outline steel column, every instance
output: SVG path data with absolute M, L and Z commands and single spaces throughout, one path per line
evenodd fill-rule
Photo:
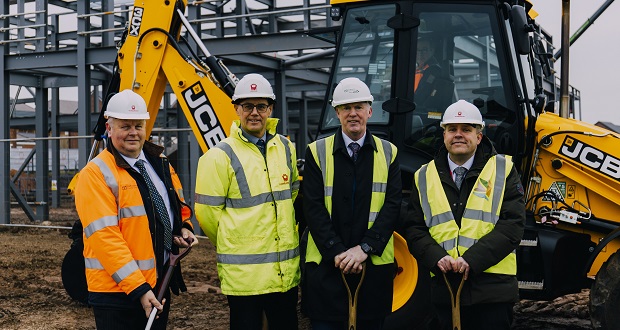
M 10 172 L 10 144 L 3 141 L 0 145 L 0 224 L 6 224 L 10 223 L 10 185 L 11 181 Z M 0 107 L 2 107 L 2 120 L 0 120 L 0 138 L 7 139 L 10 137 L 10 127 L 9 123 L 10 119 L 10 75 L 8 70 L 6 70 L 6 60 L 0 61 L 0 92 L 2 96 L 0 98 L 1 102 Z M 0 5 L 2 15 L 9 14 L 9 1 L 3 1 Z M 1 47 L 4 60 L 9 55 L 9 44 L 2 44 Z M 4 30 L 0 35 L 1 40 L 9 40 L 9 30 Z M 2 19 L 0 25 L 5 29 L 9 27 L 9 19 Z
M 35 191 L 36 215 L 35 219 L 38 221 L 44 221 L 49 220 L 49 143 L 47 139 L 41 139 L 36 141 L 35 169 L 36 187 Z M 49 122 L 48 99 L 48 93 L 46 88 L 37 87 L 35 97 L 35 111 L 37 119 L 35 125 L 37 138 L 45 138 L 49 137 Z

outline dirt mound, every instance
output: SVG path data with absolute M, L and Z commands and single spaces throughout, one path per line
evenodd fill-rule
M 0 279 L 4 285 L 0 293 L 0 329 L 45 330 L 64 329 L 95 329 L 94 320 L 90 308 L 71 299 L 64 290 L 60 274 L 62 261 L 71 244 L 68 235 L 69 229 L 54 229 L 11 227 L 0 226 L 0 270 Z M 168 329 L 228 329 L 228 308 L 225 296 L 221 294 L 217 274 L 214 248 L 206 238 L 202 238 L 199 243 L 181 264 L 189 291 L 179 296 L 173 296 L 173 301 Z M 591 329 L 590 325 L 587 304 L 589 291 L 585 290 L 579 294 L 564 296 L 550 302 L 523 300 L 515 307 L 515 329 Z M 48 225 L 70 227 L 77 218 L 75 210 L 70 208 L 50 209 L 50 221 Z M 31 224 L 21 210 L 13 209 L 11 213 L 11 224 Z M 300 330 L 310 329 L 308 320 L 300 315 Z

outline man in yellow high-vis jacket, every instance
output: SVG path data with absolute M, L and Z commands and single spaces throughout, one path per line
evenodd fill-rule
M 364 264 L 366 268 L 357 303 L 357 329 L 381 329 L 385 317 L 391 312 L 394 270 L 393 232 L 397 225 L 401 202 L 401 179 L 396 146 L 371 134 L 365 126 L 372 113 L 371 105 L 373 98 L 368 87 L 358 78 L 345 78 L 335 87 L 332 104 L 342 125 L 334 135 L 316 141 L 307 148 L 303 189 L 305 217 L 309 231 L 302 283 L 302 310 L 311 320 L 313 329 L 329 329 L 338 330 L 347 328 L 349 302 L 341 271 L 345 277 L 351 292 L 355 292 Z
M 415 172 L 414 187 L 405 220 L 405 234 L 411 253 L 424 266 L 432 272 L 432 298 L 442 329 L 453 329 L 449 293 L 442 274 L 446 274 L 456 290 L 461 278 L 465 279 L 460 301 L 462 329 L 511 329 L 513 304 L 518 301 L 518 285 L 516 275 L 516 250 L 523 236 L 525 216 L 523 189 L 519 176 L 510 156 L 497 154 L 489 139 L 482 134 L 484 122 L 478 108 L 469 102 L 461 100 L 448 107 L 444 113 L 441 126 L 444 130 L 444 145 L 432 161 Z
M 264 311 L 270 330 L 282 330 L 297 329 L 297 316 L 298 286 L 300 279 L 299 256 L 299 241 L 293 204 L 299 190 L 298 171 L 296 165 L 296 155 L 293 143 L 285 137 L 275 132 L 278 120 L 270 117 L 276 99 L 269 81 L 259 74 L 248 74 L 237 83 L 232 99 L 238 118 L 232 125 L 229 137 L 221 141 L 200 158 L 196 178 L 195 215 L 201 227 L 217 249 L 217 264 L 222 292 L 227 296 L 230 312 L 230 330 L 261 330 Z

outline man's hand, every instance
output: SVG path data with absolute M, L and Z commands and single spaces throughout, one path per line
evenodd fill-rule
M 456 260 L 452 257 L 450 255 L 446 255 L 436 263 L 438 267 L 443 273 L 447 273 L 451 271 L 457 271 L 456 264 Z
M 355 274 L 361 273 L 362 269 L 362 263 L 365 262 L 368 257 L 368 255 L 361 249 L 360 245 L 357 245 L 340 254 L 335 257 L 335 267 L 340 269 L 344 274 L 354 273 Z
M 469 271 L 470 271 L 470 267 L 468 263 L 462 257 L 458 257 L 456 260 L 456 269 L 455 271 L 463 274 L 464 279 L 467 280 Z
M 190 241 L 192 246 L 198 245 L 198 241 L 195 235 L 190 230 L 186 228 L 182 228 L 181 231 L 181 236 L 174 236 L 173 239 L 174 244 L 182 248 L 186 248 L 190 246 Z
M 149 291 L 140 297 L 140 301 L 141 305 L 145 312 L 146 317 L 149 318 L 152 308 L 154 307 L 158 310 L 157 314 L 160 314 L 163 310 L 163 304 L 165 304 L 166 299 L 163 299 L 161 303 L 157 300 L 152 290 L 149 290 Z

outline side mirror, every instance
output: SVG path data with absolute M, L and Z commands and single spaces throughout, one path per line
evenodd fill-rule
M 542 94 L 537 94 L 531 101 L 534 110 L 537 114 L 541 114 L 545 109 L 547 105 L 547 99 L 546 95 Z
M 511 6 L 510 14 L 510 18 L 512 33 L 516 49 L 520 55 L 525 55 L 529 54 L 530 50 L 530 46 L 529 33 L 532 29 L 527 20 L 527 15 L 524 7 L 517 5 Z

